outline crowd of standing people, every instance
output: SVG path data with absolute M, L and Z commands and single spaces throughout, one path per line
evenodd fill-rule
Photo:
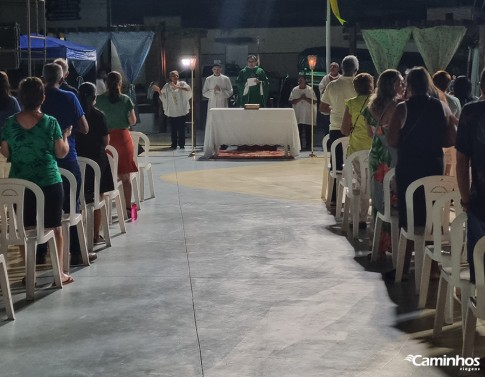
M 122 182 L 129 217 L 131 213 L 131 187 L 130 174 L 137 171 L 132 140 L 128 129 L 136 123 L 134 105 L 129 97 L 121 93 L 122 82 L 121 75 L 114 71 L 106 76 L 106 93 L 98 93 L 94 84 L 84 83 L 77 89 L 67 84 L 68 64 L 64 59 L 57 59 L 43 67 L 42 78 L 34 77 L 24 78 L 19 85 L 16 98 L 12 96 L 7 74 L 0 71 L 0 105 L 1 153 L 11 163 L 9 177 L 27 180 L 36 184 L 43 190 L 45 202 L 44 225 L 54 231 L 60 266 L 63 265 L 64 240 L 61 229 L 62 212 L 68 213 L 72 210 L 80 212 L 81 173 L 77 156 L 87 157 L 95 161 L 101 168 L 100 201 L 104 193 L 114 189 L 113 175 L 104 148 L 110 143 L 119 154 L 118 176 Z M 27 189 L 24 201 L 24 227 L 35 226 L 35 196 Z M 82 264 L 81 249 L 75 228 L 70 228 L 70 265 Z M 70 208 L 69 183 L 60 176 L 59 168 L 64 168 L 74 175 L 77 185 L 75 210 Z M 87 204 L 94 201 L 94 172 L 87 168 L 84 180 L 84 194 Z M 94 213 L 94 243 L 98 244 L 104 241 L 100 234 L 100 213 Z M 38 245 L 35 261 L 39 264 L 44 264 L 48 245 Z M 67 285 L 75 280 L 61 270 L 61 282 Z M 94 261 L 98 256 L 94 253 L 88 253 L 89 260 Z
M 418 179 L 429 176 L 448 174 L 455 175 L 455 171 L 445 171 L 447 155 L 456 154 L 456 176 L 462 200 L 461 205 L 468 214 L 468 257 L 473 282 L 473 248 L 480 237 L 485 236 L 485 169 L 482 157 L 485 149 L 485 112 L 483 99 L 485 92 L 485 69 L 481 75 L 481 87 L 482 95 L 480 99 L 471 95 L 471 82 L 464 76 L 459 76 L 453 81 L 448 72 L 438 71 L 432 77 L 424 67 L 415 67 L 406 71 L 405 75 L 394 69 L 387 69 L 379 75 L 374 91 L 372 76 L 365 73 L 356 74 L 359 66 L 356 56 L 346 56 L 342 62 L 342 73 L 339 77 L 335 71 L 337 64 L 332 62 L 334 72 L 324 78 L 319 86 L 323 89 L 319 108 L 322 113 L 330 115 L 330 134 L 328 150 L 333 142 L 344 136 L 349 136 L 347 156 L 361 150 L 369 150 L 369 174 L 373 215 L 384 210 L 383 182 L 385 174 L 395 167 L 395 179 L 391 187 L 392 204 L 399 213 L 399 227 L 407 228 L 407 213 L 405 195 L 407 188 Z M 425 226 L 426 214 L 424 191 L 417 191 L 414 196 L 414 226 L 421 227 Z M 361 210 L 359 228 L 365 228 L 368 208 L 364 206 Z M 404 267 L 405 271 L 409 269 L 412 247 L 408 242 Z M 382 252 L 391 251 L 390 237 L 384 233 L 382 237 L 390 242 L 380 244 Z M 336 161 L 331 161 L 338 171 L 342 169 L 342 159 L 338 157 Z M 335 207 L 335 192 L 328 199 L 329 208 Z M 471 166 L 471 182 L 469 174 Z

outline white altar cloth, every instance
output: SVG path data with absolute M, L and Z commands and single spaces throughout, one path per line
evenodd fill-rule
M 238 108 L 214 108 L 209 110 L 206 125 L 204 144 L 204 157 L 210 158 L 218 153 L 218 149 L 222 145 L 280 145 L 289 148 L 289 152 L 291 156 L 297 156 L 301 148 L 297 124 L 294 110 L 290 108 L 265 108 L 257 110 L 246 110 Z

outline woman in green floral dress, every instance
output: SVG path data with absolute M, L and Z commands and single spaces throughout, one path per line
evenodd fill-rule
M 395 108 L 402 98 L 404 93 L 404 81 L 400 72 L 394 69 L 387 69 L 378 78 L 376 91 L 370 99 L 367 107 L 362 112 L 367 124 L 369 135 L 373 137 L 371 148 L 369 154 L 369 165 L 371 180 L 371 196 L 374 216 L 377 211 L 384 212 L 384 207 L 383 180 L 386 173 L 392 168 L 396 166 L 397 160 L 396 150 L 388 146 L 386 134 L 388 131 L 388 125 Z M 389 239 L 389 234 L 382 236 L 382 240 Z

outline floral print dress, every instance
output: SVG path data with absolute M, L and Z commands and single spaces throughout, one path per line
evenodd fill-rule
M 378 120 L 374 118 L 368 108 L 365 108 L 362 113 L 367 123 L 375 128 L 375 132 L 372 141 L 371 148 L 369 152 L 369 163 L 370 185 L 373 213 L 374 217 L 378 211 L 384 213 L 384 190 L 383 183 L 384 177 L 388 171 L 396 166 L 397 160 L 397 150 L 387 145 L 386 128 L 382 126 Z M 391 251 L 391 245 L 390 228 L 387 224 L 383 224 L 379 246 L 379 252 Z M 397 194 L 391 190 L 391 206 L 397 207 Z
M 373 116 L 368 109 L 368 108 L 364 109 L 362 114 L 368 124 L 376 128 L 374 136 L 372 140 L 371 148 L 369 154 L 369 165 L 371 180 L 371 195 L 373 208 L 375 212 L 384 212 L 384 195 L 383 182 L 385 174 L 392 168 L 396 166 L 397 160 L 397 155 L 396 150 L 387 144 L 386 130 Z

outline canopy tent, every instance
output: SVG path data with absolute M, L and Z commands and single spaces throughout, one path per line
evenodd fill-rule
M 58 58 L 64 58 L 68 60 L 79 60 L 96 61 L 96 48 L 82 45 L 48 36 L 47 36 L 45 41 L 46 49 L 46 56 L 49 61 Z M 41 36 L 36 34 L 31 34 L 30 44 L 31 42 L 31 55 L 32 59 L 44 59 L 44 38 L 37 38 Z M 28 35 L 20 35 L 20 43 L 21 59 L 28 59 Z

